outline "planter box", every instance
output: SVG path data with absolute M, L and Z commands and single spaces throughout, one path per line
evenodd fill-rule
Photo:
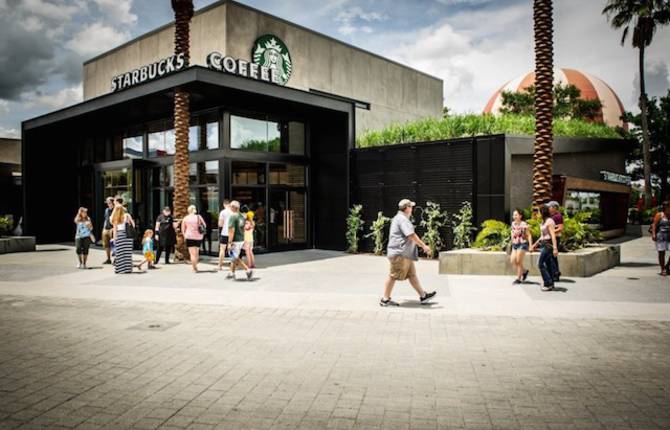
M 505 275 L 516 276 L 515 272 L 509 261 L 509 256 L 504 252 L 493 252 L 474 249 L 463 249 L 443 252 L 439 254 L 439 274 L 448 274 L 491 275 Z M 589 247 L 573 252 L 559 254 L 559 265 L 562 276 L 571 277 L 588 277 L 606 270 L 620 264 L 620 245 L 605 245 Z M 539 276 L 538 264 L 539 252 L 527 253 L 525 257 L 524 266 L 530 270 L 530 275 Z
M 14 236 L 12 237 L 4 237 L 0 238 L 0 254 L 12 253 L 17 252 L 30 252 L 36 250 L 36 242 L 35 237 L 31 236 Z

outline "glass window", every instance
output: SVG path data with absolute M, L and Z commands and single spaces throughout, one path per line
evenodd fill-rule
M 303 123 L 299 122 L 288 122 L 288 150 L 289 154 L 301 155 L 305 155 L 305 128 Z
M 127 159 L 138 158 L 143 158 L 143 136 L 134 136 L 134 137 L 123 138 L 123 158 Z
M 300 165 L 288 164 L 271 164 L 269 173 L 270 179 L 270 184 L 274 185 L 303 186 L 305 185 L 305 167 Z
M 219 126 L 218 122 L 211 122 L 206 124 L 207 135 L 206 136 L 206 149 L 215 149 L 219 148 Z
M 189 177 L 191 185 L 217 185 L 219 176 L 219 164 L 218 160 L 209 161 L 196 163 L 191 163 L 189 166 Z
M 281 138 L 280 127 L 278 123 L 268 121 L 236 116 L 231 116 L 231 148 L 249 151 L 274 152 L 281 152 Z
M 174 129 L 170 129 L 165 131 L 165 149 L 167 154 L 170 155 L 174 155 L 175 153 L 175 134 Z
M 265 172 L 265 164 L 261 163 L 247 162 L 233 162 L 232 163 L 232 185 L 263 185 L 266 183 Z
M 200 127 L 197 125 L 189 127 L 189 150 L 190 152 L 197 151 L 199 148 L 199 140 L 200 136 L 199 135 Z
M 157 132 L 148 134 L 148 153 L 149 157 L 165 156 L 170 155 L 174 155 L 174 150 L 170 153 L 166 145 L 166 137 L 164 131 Z

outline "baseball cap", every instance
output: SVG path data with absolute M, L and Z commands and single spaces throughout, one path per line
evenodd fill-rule
M 416 203 L 408 199 L 403 199 L 399 201 L 398 206 L 399 209 L 404 209 L 409 206 L 413 207 L 416 206 Z
M 560 206 L 558 202 L 556 201 L 551 201 L 546 204 L 547 207 L 552 207 L 559 208 Z
M 238 208 L 240 207 L 240 203 L 238 201 L 234 200 L 230 202 L 230 206 L 233 207 Z

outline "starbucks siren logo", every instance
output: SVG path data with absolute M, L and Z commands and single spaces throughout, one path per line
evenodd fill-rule
M 253 63 L 275 70 L 277 74 L 279 83 L 284 86 L 292 74 L 292 61 L 288 49 L 283 41 L 277 37 L 271 34 L 267 34 L 260 37 L 256 40 L 252 49 L 252 59 Z

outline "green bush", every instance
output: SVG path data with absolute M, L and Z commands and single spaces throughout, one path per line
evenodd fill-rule
M 450 115 L 443 118 L 428 118 L 409 122 L 402 124 L 392 124 L 381 130 L 364 132 L 357 140 L 356 146 L 360 148 L 406 143 L 441 140 L 454 138 L 503 133 L 533 135 L 535 130 L 535 120 L 533 116 L 529 115 L 508 114 L 504 115 L 478 114 L 464 114 L 460 115 Z M 553 128 L 555 136 L 578 137 L 622 138 L 616 129 L 602 124 L 575 119 L 554 119 Z
M 364 236 L 369 239 L 370 237 L 374 238 L 374 255 L 382 255 L 384 250 L 385 241 L 384 232 L 385 227 L 389 223 L 391 219 L 387 217 L 386 218 L 380 210 L 376 219 L 369 227 L 370 233 Z
M 510 226 L 501 221 L 491 219 L 483 222 L 481 231 L 477 235 L 473 247 L 488 251 L 500 251 L 505 249 L 510 240 Z
M 11 233 L 13 226 L 13 222 L 9 217 L 5 216 L 0 216 L 0 236 L 7 235 Z
M 589 223 L 592 213 L 584 210 L 583 212 L 578 212 L 572 217 L 564 216 L 564 229 L 561 235 L 560 251 L 571 251 L 583 248 L 591 244 L 599 242 L 602 238 L 600 231 L 591 227 Z
M 425 229 L 425 232 L 421 239 L 430 249 L 430 253 L 429 257 L 437 256 L 438 253 L 442 248 L 444 244 L 443 237 L 441 231 L 448 225 L 448 215 L 446 211 L 442 211 L 440 205 L 434 202 L 428 201 L 422 213 L 420 224 L 421 227 Z
M 363 231 L 364 222 L 361 215 L 362 209 L 362 205 L 358 204 L 353 206 L 349 211 L 346 221 L 347 227 L 346 234 L 346 239 L 348 246 L 348 252 L 353 253 L 358 253 L 359 232 Z
M 472 219 L 473 215 L 471 203 L 467 201 L 463 203 L 459 212 L 453 215 L 451 220 L 453 236 L 453 244 L 454 248 L 459 249 L 470 247 L 471 243 L 473 228 Z

